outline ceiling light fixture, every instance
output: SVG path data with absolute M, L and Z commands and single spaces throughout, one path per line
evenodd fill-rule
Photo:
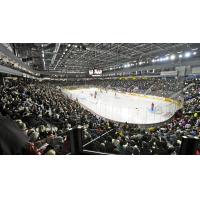
M 168 56 L 166 57 L 165 58 L 166 61 L 170 59 L 169 58 Z
M 176 56 L 174 54 L 170 56 L 170 58 L 171 60 L 175 60 Z
M 186 52 L 185 55 L 186 58 L 189 58 L 191 56 L 191 52 Z

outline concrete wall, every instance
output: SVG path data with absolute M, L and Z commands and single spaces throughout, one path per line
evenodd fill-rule
M 160 69 L 163 71 L 165 71 L 167 69 L 173 71 L 173 70 L 177 70 L 181 76 L 191 74 L 192 72 L 192 68 L 195 67 L 200 69 L 200 58 L 195 58 L 191 60 L 186 60 L 181 62 L 173 63 L 163 63 L 159 65 L 159 64 L 152 65 L 146 66 L 139 66 L 127 68 L 118 69 L 110 71 L 104 71 L 103 74 L 106 75 L 112 74 L 115 73 L 124 73 L 122 72 L 128 73 L 132 73 L 137 71 L 146 70 Z
M 194 74 L 200 74 L 200 66 L 196 66 L 191 68 L 191 73 Z
M 0 65 L 0 73 L 4 73 L 18 76 L 22 76 L 24 74 L 22 72 L 9 68 L 5 66 Z

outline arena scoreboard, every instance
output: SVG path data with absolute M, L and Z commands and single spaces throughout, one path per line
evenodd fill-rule
M 100 69 L 93 69 L 89 70 L 89 75 L 94 76 L 101 76 L 102 74 L 102 70 Z

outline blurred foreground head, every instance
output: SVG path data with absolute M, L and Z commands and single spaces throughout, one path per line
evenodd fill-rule
M 7 155 L 16 155 L 29 154 L 28 150 L 27 149 L 28 142 L 28 138 L 24 132 L 24 131 L 19 129 L 15 122 L 14 122 L 10 119 L 6 117 L 0 116 L 0 154 Z

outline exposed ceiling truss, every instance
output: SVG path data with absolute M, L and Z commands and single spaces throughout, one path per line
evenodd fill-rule
M 21 58 L 23 62 L 24 62 L 34 69 L 41 71 L 59 71 L 63 72 L 72 71 L 83 71 L 87 72 L 89 69 L 96 68 L 103 69 L 107 69 L 112 66 L 119 65 L 129 62 L 137 62 L 147 60 L 151 60 L 157 56 L 164 56 L 168 54 L 178 53 L 177 52 L 190 50 L 194 48 L 199 48 L 200 44 L 178 43 L 61 43 L 57 44 L 53 43 L 26 43 L 10 43 L 10 45 L 13 49 L 14 54 Z

